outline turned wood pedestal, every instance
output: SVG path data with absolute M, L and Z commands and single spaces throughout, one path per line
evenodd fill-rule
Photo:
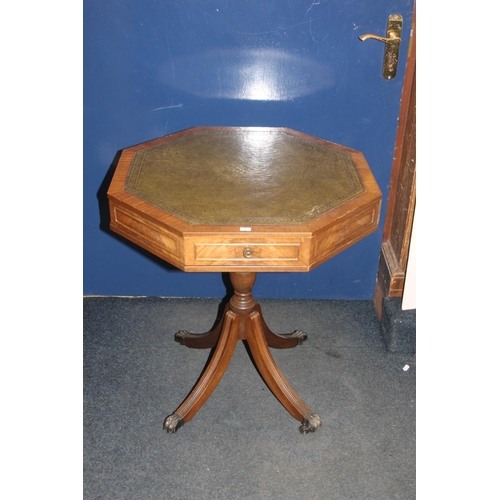
M 287 334 L 275 334 L 267 327 L 260 308 L 251 293 L 258 272 L 307 272 L 376 230 L 380 216 L 381 193 L 361 152 L 288 129 L 277 128 L 195 127 L 123 150 L 108 191 L 112 230 L 185 272 L 229 272 L 234 292 L 218 325 L 211 332 L 196 334 L 180 331 L 175 336 L 176 341 L 188 347 L 215 350 L 201 378 L 178 409 L 164 420 L 164 428 L 171 434 L 193 418 L 217 386 L 229 363 L 238 340 L 246 342 L 256 366 L 269 388 L 290 414 L 300 422 L 301 433 L 315 432 L 321 425 L 321 418 L 311 411 L 290 386 L 273 359 L 269 348 L 291 348 L 305 341 L 308 335 L 300 331 Z
M 262 377 L 270 389 L 291 415 L 302 423 L 299 430 L 303 433 L 314 432 L 321 426 L 321 418 L 311 411 L 290 386 L 272 357 L 269 347 L 284 349 L 294 347 L 307 339 L 307 334 L 301 331 L 279 335 L 272 332 L 265 324 L 260 307 L 252 295 L 252 288 L 256 278 L 256 273 L 230 273 L 231 282 L 234 288 L 234 293 L 218 325 L 211 331 L 205 334 L 192 334 L 185 331 L 178 332 L 175 336 L 175 341 L 192 348 L 215 348 L 213 355 L 201 378 L 188 396 L 175 412 L 165 419 L 164 428 L 169 432 L 174 432 L 193 417 L 209 397 L 218 384 L 229 364 L 238 340 L 246 341 L 253 359 Z

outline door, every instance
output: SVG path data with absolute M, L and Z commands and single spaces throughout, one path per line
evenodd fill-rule
M 222 297 L 227 290 L 219 273 L 181 273 L 107 231 L 105 191 L 114 160 L 118 150 L 164 135 L 198 125 L 287 127 L 358 150 L 363 152 L 383 193 L 382 214 L 386 206 L 405 63 L 412 20 L 413 0 L 316 0 L 269 0 L 258 2 L 215 0 L 128 1 L 84 0 L 84 294 Z M 378 231 L 308 273 L 263 273 L 258 276 L 254 291 L 256 297 L 281 298 L 373 299 L 384 218 L 383 214 Z M 360 41 L 359 36 L 368 33 L 385 36 L 388 17 L 392 14 L 402 14 L 403 26 L 399 68 L 395 77 L 389 81 L 382 76 L 383 43 L 376 40 Z

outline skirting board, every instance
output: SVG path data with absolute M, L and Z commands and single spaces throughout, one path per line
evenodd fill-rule
M 412 355 L 416 354 L 416 309 L 402 310 L 402 297 L 387 297 L 383 299 L 383 312 L 381 320 L 381 332 L 388 351 L 392 353 L 405 354 Z

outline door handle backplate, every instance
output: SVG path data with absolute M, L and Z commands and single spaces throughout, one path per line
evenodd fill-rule
M 383 37 L 372 34 L 365 34 L 360 36 L 359 39 L 363 42 L 368 39 L 373 39 L 381 41 L 385 43 L 383 66 L 382 73 L 384 78 L 391 79 L 395 77 L 397 70 L 401 40 L 403 20 L 402 16 L 398 14 L 394 14 L 389 16 L 387 24 L 386 37 Z

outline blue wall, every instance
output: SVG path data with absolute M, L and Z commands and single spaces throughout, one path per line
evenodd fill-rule
M 108 232 L 105 193 L 117 155 L 121 149 L 196 125 L 253 126 L 284 126 L 363 151 L 379 184 L 386 204 L 403 77 L 413 6 L 413 1 L 303 1 L 299 0 L 235 1 L 84 0 L 84 294 L 170 296 L 223 297 L 227 291 L 220 273 L 183 273 Z M 258 276 L 254 292 L 257 297 L 298 298 L 369 299 L 373 297 L 384 219 L 383 215 L 379 230 L 309 273 L 263 273 Z M 402 63 L 395 79 L 389 82 L 381 77 L 383 44 L 376 41 L 359 42 L 358 36 L 365 33 L 385 34 L 387 16 L 398 12 L 404 16 Z

